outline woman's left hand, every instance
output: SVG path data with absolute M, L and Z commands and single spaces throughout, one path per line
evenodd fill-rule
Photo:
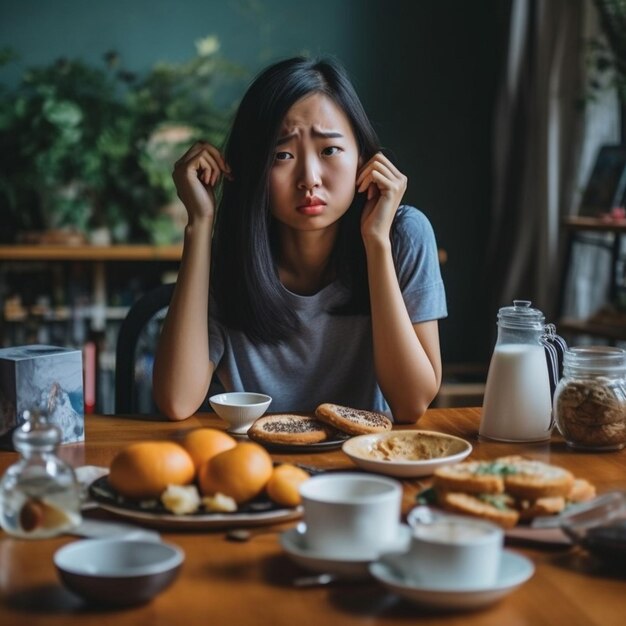
M 375 239 L 388 241 L 392 222 L 407 187 L 407 177 L 400 172 L 384 154 L 378 152 L 365 164 L 361 168 L 357 174 L 356 183 L 357 192 L 367 192 L 367 200 L 364 207 L 361 219 L 361 232 L 364 240 Z

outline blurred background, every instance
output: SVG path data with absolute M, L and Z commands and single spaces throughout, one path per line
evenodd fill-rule
M 439 403 L 478 403 L 495 337 L 497 309 L 516 298 L 531 300 L 551 320 L 583 318 L 620 297 L 615 271 L 621 256 L 619 229 L 620 182 L 624 164 L 620 98 L 620 38 L 609 31 L 624 18 L 624 2 L 503 0 L 305 0 L 110 0 L 106 3 L 76 0 L 6 2 L 0 1 L 0 337 L 3 347 L 35 342 L 95 347 L 96 409 L 111 413 L 116 329 L 131 304 L 149 288 L 174 279 L 184 218 L 169 178 L 173 162 L 196 135 L 221 143 L 239 98 L 255 74 L 272 61 L 298 54 L 333 55 L 345 65 L 386 150 L 410 181 L 404 201 L 422 209 L 433 223 L 440 250 L 450 312 L 439 328 L 447 383 L 457 398 L 440 396 Z M 563 225 L 564 218 L 586 214 L 595 219 L 602 213 L 611 216 L 610 227 L 581 242 L 578 229 Z M 599 168 L 600 193 L 581 202 L 591 176 Z M 151 365 L 148 353 L 137 372 L 148 380 Z M 611 152 L 598 162 L 602 146 Z M 580 256 L 585 245 L 592 250 L 589 257 Z

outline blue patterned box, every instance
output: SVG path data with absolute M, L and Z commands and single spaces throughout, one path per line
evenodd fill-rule
M 58 425 L 62 431 L 62 443 L 84 441 L 84 411 L 82 355 L 80 350 L 44 345 L 31 345 L 0 349 L 0 448 L 12 448 L 12 431 L 23 422 L 23 411 L 41 410 L 48 418 L 49 422 Z

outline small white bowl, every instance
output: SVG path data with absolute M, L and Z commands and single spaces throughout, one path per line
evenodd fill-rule
M 342 446 L 343 452 L 358 466 L 368 471 L 402 478 L 419 477 L 433 474 L 437 468 L 462 461 L 472 452 L 472 445 L 467 441 L 458 437 L 437 432 L 420 430 L 394 430 L 381 433 L 357 436 L 347 440 Z M 400 443 L 410 443 L 428 437 L 435 438 L 442 443 L 442 454 L 429 458 L 404 458 L 400 459 L 392 458 L 386 459 L 374 457 L 372 450 L 389 439 L 394 439 Z
M 57 550 L 53 560 L 60 578 L 69 589 L 91 602 L 103 605 L 130 606 L 147 602 L 170 585 L 176 578 L 184 560 L 184 552 L 174 545 L 148 540 L 127 540 L 110 538 L 75 541 Z
M 216 413 L 229 424 L 228 432 L 239 434 L 245 434 L 255 420 L 262 416 L 266 411 L 273 399 L 269 396 L 261 393 L 243 392 L 228 392 L 218 394 L 209 398 L 209 402 Z

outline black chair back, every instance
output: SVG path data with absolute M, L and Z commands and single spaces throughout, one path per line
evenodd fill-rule
M 136 412 L 135 399 L 135 369 L 136 349 L 141 332 L 154 316 L 163 309 L 169 306 L 175 285 L 173 283 L 159 286 L 144 294 L 134 303 L 120 326 L 116 347 L 115 386 L 115 414 L 126 414 Z

